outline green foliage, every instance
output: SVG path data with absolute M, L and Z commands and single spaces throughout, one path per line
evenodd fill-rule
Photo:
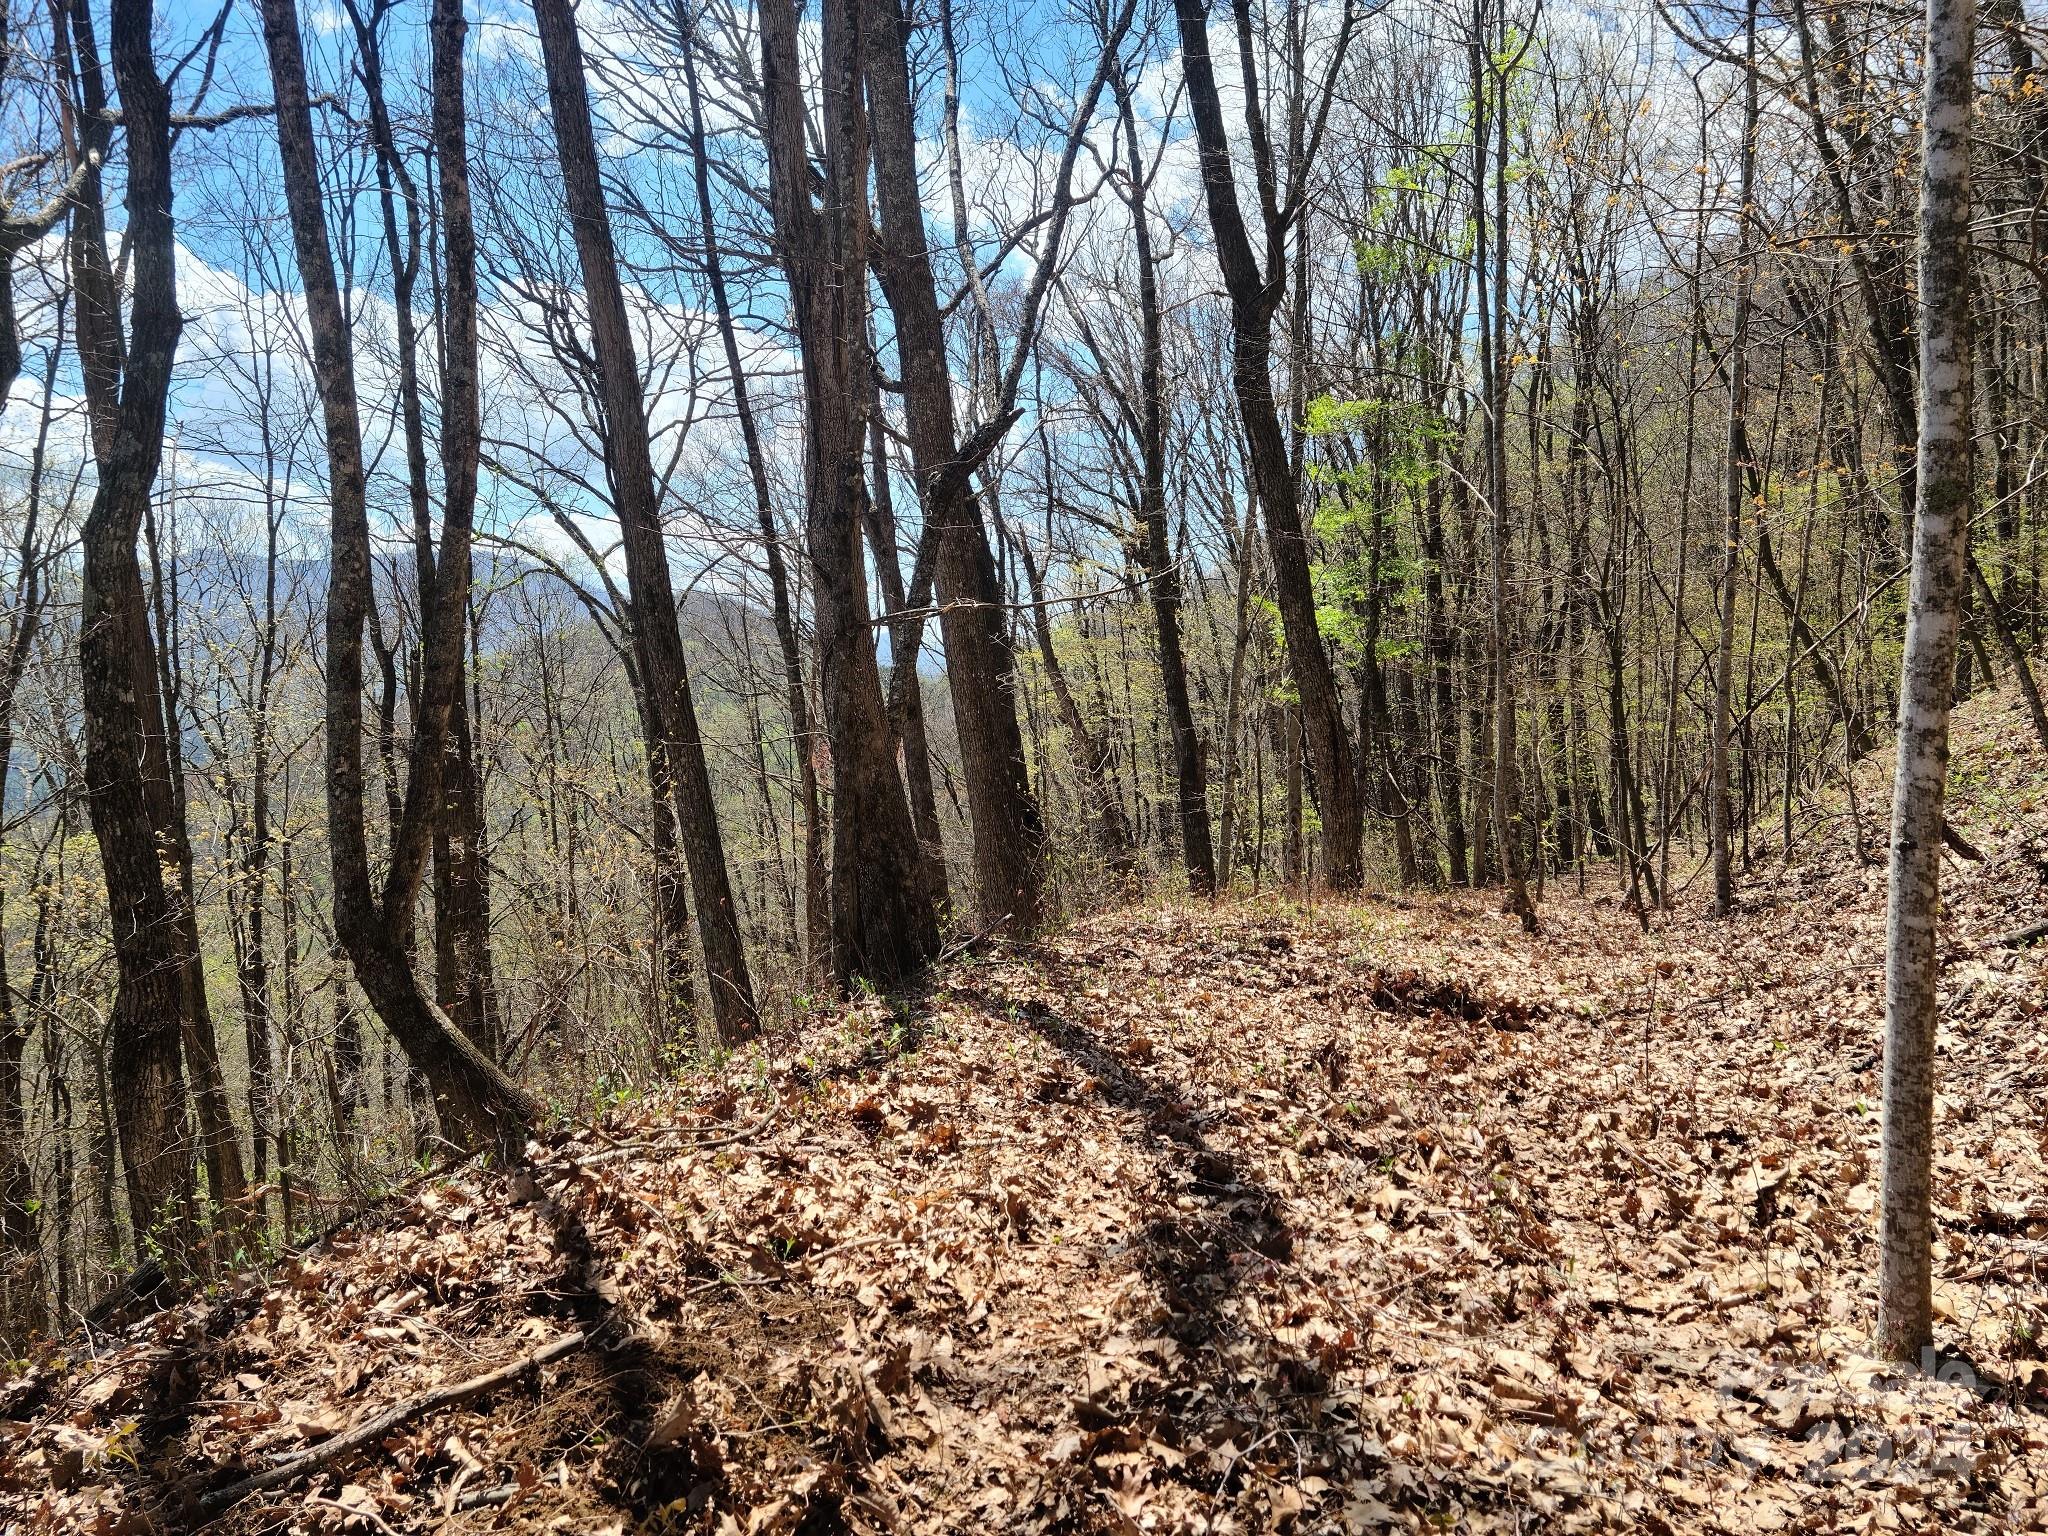
M 1347 469 L 1325 460 L 1312 467 L 1313 478 L 1327 490 L 1317 505 L 1312 530 L 1327 555 L 1312 565 L 1319 631 L 1342 652 L 1357 658 L 1366 644 L 1366 617 L 1376 594 L 1382 621 L 1374 653 L 1384 661 L 1412 652 L 1413 638 L 1388 638 L 1388 622 L 1419 601 L 1427 563 L 1401 547 L 1394 514 L 1427 494 L 1444 471 L 1445 456 L 1454 434 L 1450 423 L 1434 407 L 1390 396 L 1347 400 L 1324 394 L 1306 404 L 1303 428 L 1312 439 L 1358 441 L 1363 445 Z

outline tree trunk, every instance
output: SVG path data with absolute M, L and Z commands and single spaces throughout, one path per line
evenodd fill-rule
M 1974 0 L 1928 0 L 1919 240 L 1920 378 L 1918 506 L 1913 535 L 1913 566 L 1900 694 L 1887 921 L 1883 1128 L 1882 1255 L 1876 1342 L 1887 1357 L 1913 1361 L 1932 1343 L 1932 1248 L 1931 1177 L 1937 1020 L 1939 884 L 1951 706 L 1972 499 L 1971 429 L 1972 354 L 1969 298 Z
M 919 672 L 925 609 L 930 593 L 932 530 L 921 534 L 918 555 L 921 579 L 909 594 L 904 591 L 887 438 L 877 391 L 871 391 L 869 429 L 871 495 L 866 512 L 868 542 L 876 567 L 882 600 L 889 615 L 891 666 L 886 695 L 887 715 L 901 755 L 903 775 L 911 813 L 934 902 L 943 910 L 949 902 L 949 884 L 925 723 L 922 683 Z
M 621 530 L 641 676 L 657 719 L 677 793 L 675 807 L 694 894 L 714 1018 L 722 1041 L 732 1045 L 758 1032 L 758 1020 L 689 678 L 657 497 L 646 410 L 600 173 L 580 40 L 569 0 L 536 0 L 533 6 L 545 63 L 558 156 L 589 309 L 593 349 L 606 414 L 605 456 Z
M 1479 325 L 1487 495 L 1491 529 L 1489 644 L 1493 690 L 1491 786 L 1493 832 L 1510 907 L 1527 933 L 1537 931 L 1536 913 L 1527 890 L 1523 846 L 1523 812 L 1517 743 L 1517 702 L 1508 614 L 1508 592 L 1512 534 L 1508 496 L 1506 421 L 1509 364 L 1506 357 L 1505 300 L 1507 225 L 1507 95 L 1504 66 L 1495 58 L 1486 30 L 1495 20 L 1486 0 L 1477 0 L 1470 64 L 1474 98 L 1479 105 L 1474 129 L 1475 287 Z M 1492 171 L 1492 211 L 1488 211 L 1488 170 Z M 1489 138 L 1495 139 L 1489 168 Z M 1499 47 L 1506 47 L 1504 24 Z
M 1208 41 L 1207 10 L 1203 0 L 1175 0 L 1185 81 L 1199 145 L 1201 174 L 1215 247 L 1231 306 L 1233 384 L 1244 422 L 1250 467 L 1261 503 L 1290 670 L 1296 682 L 1303 739 L 1313 766 L 1323 826 L 1325 879 L 1336 890 L 1354 889 L 1362 880 L 1363 799 L 1339 693 L 1320 631 L 1299 491 L 1272 386 L 1272 320 L 1284 292 L 1284 223 L 1276 209 L 1268 209 L 1265 271 L 1255 252 L 1239 205 L 1231 145 Z M 1256 110 L 1247 108 L 1254 155 L 1270 158 Z M 1242 56 L 1251 57 L 1250 9 L 1237 8 Z M 1254 84 L 1246 99 L 1255 104 L 1260 94 Z
M 1733 325 L 1728 354 L 1729 399 L 1724 470 L 1724 516 L 1718 596 L 1719 629 L 1716 655 L 1710 801 L 1711 837 L 1715 885 L 1714 915 L 1725 918 L 1733 913 L 1735 895 L 1733 846 L 1735 810 L 1731 786 L 1734 644 L 1745 504 L 1748 494 L 1748 445 L 1746 425 L 1749 396 L 1748 346 L 1755 282 L 1755 254 L 1751 242 L 1760 90 L 1756 59 L 1757 2 L 1750 0 L 1745 27 L 1746 61 L 1739 183 Z
M 958 435 L 944 326 L 931 265 L 916 163 L 916 130 L 908 66 L 909 22 L 897 0 L 865 0 L 862 21 L 879 223 L 872 259 L 893 316 L 913 467 L 927 524 L 937 539 L 934 575 L 971 823 L 980 921 L 987 930 L 1032 931 L 1042 916 L 1044 829 L 1029 780 L 1017 710 L 1015 679 L 987 526 L 970 477 L 977 466 Z
M 1032 622 L 1041 660 L 1062 727 L 1068 732 L 1081 775 L 1084 798 L 1092 809 L 1090 817 L 1103 858 L 1112 872 L 1123 877 L 1135 873 L 1139 862 L 1134 836 L 1113 778 L 1112 753 L 1107 742 L 1088 729 L 1056 651 L 1047 609 L 1043 572 L 1023 540 L 1012 533 L 1010 544 L 1023 567 L 1032 600 Z
M 405 939 L 436 809 L 452 685 L 459 686 L 464 606 L 449 595 L 466 596 L 470 505 L 455 499 L 445 508 L 440 580 L 425 642 L 410 775 L 392 834 L 392 859 L 381 900 L 373 887 L 363 802 L 362 736 L 363 646 L 372 575 L 362 442 L 350 330 L 329 244 L 295 0 L 264 0 L 261 13 L 273 78 L 284 185 L 306 304 L 329 463 L 331 532 L 326 618 L 326 767 L 335 928 L 364 992 L 433 1095 L 450 1139 L 518 1157 L 539 1106 L 455 1027 L 414 975 Z M 464 326 L 471 340 L 450 337 L 447 380 L 459 393 L 443 410 L 459 424 L 475 409 L 474 331 Z M 436 96 L 460 89 L 460 14 L 436 16 Z M 448 230 L 450 272 L 473 259 L 464 198 Z M 466 164 L 442 170 L 466 183 Z M 473 473 L 465 500 L 474 503 Z
M 902 784 L 894 764 L 869 614 L 861 537 L 867 494 L 863 465 L 868 371 L 865 304 L 867 140 L 858 0 L 825 0 L 822 10 L 824 205 L 814 203 L 795 0 L 768 0 L 758 8 L 771 207 L 777 253 L 786 279 L 801 356 L 806 418 L 805 462 L 806 536 L 812 566 L 816 641 L 833 776 L 831 884 L 833 975 L 846 985 L 859 976 L 886 987 L 915 974 L 938 951 L 938 919 Z
M 1145 572 L 1153 609 L 1164 706 L 1172 739 L 1172 779 L 1184 868 L 1191 892 L 1210 895 L 1216 884 L 1216 862 L 1211 833 L 1203 746 L 1194 721 L 1181 632 L 1182 584 L 1171 546 L 1166 505 L 1166 392 L 1163 320 L 1144 169 L 1128 82 L 1120 69 L 1111 77 L 1129 159 L 1122 186 L 1132 222 L 1141 329 L 1140 406 L 1141 427 L 1140 530 L 1137 552 Z
M 138 1258 L 159 1240 L 174 1270 L 188 1261 L 194 1173 L 180 1048 L 188 1020 L 185 932 L 174 883 L 166 880 L 159 838 L 167 819 L 168 767 L 157 673 L 136 546 L 161 460 L 171 369 L 182 324 L 175 289 L 168 91 L 157 74 L 151 47 L 153 16 L 149 0 L 117 0 L 111 10 L 111 51 L 125 119 L 128 150 L 126 247 L 134 281 L 129 340 L 103 450 L 98 485 L 84 526 L 79 640 L 88 806 L 102 856 L 118 976 L 109 1022 L 111 1090 Z M 117 298 L 110 280 L 91 296 L 100 355 L 120 359 Z M 80 327 L 87 326 L 86 297 L 81 292 Z M 111 394 L 103 374 L 94 393 Z
M 790 716 L 803 828 L 803 885 L 807 971 L 823 976 L 831 943 L 824 826 L 816 765 L 816 736 L 803 674 L 794 605 L 770 490 L 767 465 L 739 347 L 718 237 L 695 53 L 698 36 L 693 22 L 684 29 L 683 66 L 689 105 L 693 179 L 702 231 L 704 272 L 710 289 L 752 487 L 770 591 L 772 616 L 783 665 L 786 706 Z
M 2027 707 L 2038 745 L 2044 754 L 2048 754 L 2048 712 L 2029 657 L 1998 596 L 1993 590 L 1974 553 L 1967 554 L 1969 574 L 1983 604 L 1983 608 L 2009 664 L 2013 669 L 2016 683 Z
M 44 1332 L 50 1319 L 41 1260 L 41 1228 L 28 1152 L 23 1063 L 32 1022 L 21 1014 L 7 972 L 4 942 L 0 944 L 0 1341 L 20 1355 L 26 1342 Z M 16 700 L 41 625 L 48 594 L 43 572 L 48 553 L 41 534 L 42 485 L 55 400 L 54 390 L 62 342 L 61 329 L 49 352 L 36 437 L 28 468 L 26 508 L 17 547 L 12 622 L 0 668 L 0 787 L 10 782 L 16 731 Z M 4 887 L 0 887 L 0 933 L 4 933 Z M 56 1063 L 45 1062 L 45 1071 L 58 1072 Z

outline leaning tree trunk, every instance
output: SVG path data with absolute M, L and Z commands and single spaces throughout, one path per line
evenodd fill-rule
M 1032 623 L 1040 658 L 1061 724 L 1071 738 L 1082 783 L 1082 794 L 1103 858 L 1111 872 L 1121 877 L 1134 875 L 1140 866 L 1137 845 L 1114 779 L 1112 753 L 1106 733 L 1100 739 L 1087 727 L 1056 651 L 1048 611 L 1044 574 L 1022 537 L 1010 533 L 1009 542 L 1024 570 L 1031 601 Z
M 589 310 L 593 354 L 606 417 L 605 454 L 621 532 L 632 612 L 632 637 L 652 711 L 658 723 L 676 796 L 675 809 L 694 894 L 713 1014 L 720 1038 L 729 1045 L 751 1037 L 759 1028 L 747 963 L 691 687 L 661 520 L 645 404 L 598 159 L 580 38 L 570 0 L 534 0 L 560 166 Z
M 1269 210 L 1264 272 L 1252 245 L 1239 204 L 1231 147 L 1209 45 L 1207 9 L 1202 0 L 1175 0 L 1185 80 L 1200 150 L 1201 173 L 1216 253 L 1231 304 L 1233 382 L 1245 428 L 1247 455 L 1263 513 L 1290 673 L 1296 682 L 1303 737 L 1314 772 L 1323 826 L 1325 879 L 1336 889 L 1354 889 L 1362 879 L 1363 802 L 1341 700 L 1320 629 L 1298 486 L 1275 398 L 1272 377 L 1273 318 L 1284 291 L 1284 220 Z M 1242 55 L 1248 59 L 1253 45 L 1248 8 L 1237 8 Z M 1256 139 L 1263 134 L 1263 121 L 1248 123 Z M 1267 154 L 1263 143 L 1254 143 L 1255 155 Z
M 465 594 L 473 491 L 445 507 L 441 571 L 423 645 L 423 669 L 408 781 L 393 827 L 391 863 L 381 899 L 373 884 L 365 817 L 362 753 L 363 645 L 372 581 L 364 460 L 351 335 L 329 242 L 295 0 L 262 0 L 263 29 L 273 77 L 284 187 L 304 294 L 328 455 L 331 534 L 326 616 L 326 738 L 327 796 L 335 930 L 363 991 L 432 1094 L 449 1138 L 518 1157 L 540 1107 L 451 1022 L 415 974 L 404 938 L 429 849 L 453 687 L 459 687 L 464 608 L 447 600 Z M 448 214 L 449 285 L 466 293 L 472 321 L 451 334 L 445 411 L 461 424 L 474 409 L 474 249 L 465 194 Z M 438 129 L 449 99 L 460 102 L 462 20 L 456 0 L 436 0 L 434 77 Z M 468 181 L 460 137 L 441 146 L 445 196 L 451 176 Z
M 1928 0 L 1919 242 L 1920 380 L 1917 517 L 1900 698 L 1887 917 L 1881 1259 L 1877 1343 L 1886 1356 L 1911 1361 L 1932 1344 L 1931 1178 L 1938 992 L 1937 923 L 1950 713 L 1960 628 L 1972 493 L 1971 453 L 1972 355 L 1969 301 L 1974 0 Z

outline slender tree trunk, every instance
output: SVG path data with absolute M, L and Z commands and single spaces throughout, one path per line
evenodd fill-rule
M 1043 573 L 1023 540 L 1012 534 L 1011 545 L 1024 569 L 1032 600 L 1032 620 L 1041 660 L 1061 724 L 1072 740 L 1074 754 L 1081 773 L 1084 797 L 1091 808 L 1090 819 L 1105 862 L 1118 876 L 1134 874 L 1139 862 L 1134 836 L 1113 780 L 1112 755 L 1109 745 L 1088 728 L 1056 652 L 1047 607 Z
M 504 1031 L 490 959 L 487 873 L 482 856 L 483 824 L 465 681 L 459 674 L 454 682 L 440 779 L 442 797 L 431 835 L 435 994 L 437 1002 L 482 1051 L 494 1058 L 502 1051 Z M 399 412 L 403 433 L 421 611 L 434 608 L 436 575 L 415 298 L 423 245 L 421 199 L 400 152 L 385 98 L 380 32 L 384 7 L 367 19 L 351 0 L 347 7 L 357 33 L 387 258 L 392 272 Z M 443 442 L 444 477 L 475 473 L 461 467 L 478 453 L 476 434 L 461 420 Z M 451 273 L 451 282 L 436 291 L 445 315 L 448 304 L 463 301 L 464 279 Z M 467 185 L 455 217 L 467 219 Z M 403 232 L 397 207 L 401 194 L 406 208 Z
M 690 120 L 693 180 L 703 238 L 703 267 L 711 293 L 749 473 L 770 589 L 771 611 L 782 659 L 786 706 L 790 716 L 803 828 L 803 879 L 807 969 L 820 977 L 826 972 L 830 941 L 825 832 L 816 765 L 816 739 L 802 667 L 794 603 L 770 490 L 767 466 L 741 356 L 725 275 L 711 190 L 709 156 L 703 118 L 696 58 L 697 34 L 694 21 L 685 24 L 683 62 Z
M 32 1022 L 20 1012 L 7 972 L 5 944 L 0 942 L 0 1341 L 16 1347 L 46 1330 L 49 1318 L 41 1254 L 41 1226 L 29 1158 L 23 1065 Z M 29 465 L 26 508 L 17 547 L 12 622 L 0 667 L 0 789 L 11 780 L 19 688 L 40 630 L 47 594 L 43 565 L 47 557 L 40 529 L 42 483 L 55 400 L 54 391 L 62 341 L 61 330 L 49 350 L 36 438 Z M 4 887 L 0 887 L 0 934 L 4 934 Z M 58 1072 L 57 1064 L 45 1061 L 45 1072 Z M 32 983 L 30 1000 L 40 1002 Z
M 1918 505 L 1900 702 L 1887 918 L 1881 1242 L 1877 1343 L 1890 1358 L 1913 1360 L 1932 1343 L 1932 1247 L 1931 1182 L 1937 1021 L 1939 882 L 1952 698 L 1972 501 L 1970 254 L 1974 0 L 1928 0 L 1919 238 L 1920 378 Z
M 863 448 L 867 428 L 866 255 L 868 152 L 858 0 L 825 0 L 822 11 L 824 170 L 822 207 L 814 199 L 795 0 L 766 0 L 759 8 L 763 101 L 775 238 L 800 346 L 806 415 L 805 482 L 817 650 L 833 776 L 831 884 L 833 975 L 846 985 L 858 976 L 887 987 L 918 972 L 938 949 L 937 915 L 902 784 L 893 759 L 869 613 L 861 536 L 867 498 Z
M 270 728 L 267 716 L 268 675 L 274 648 L 274 624 L 269 624 L 260 642 L 263 677 L 259 680 L 249 764 L 251 787 L 250 820 L 240 870 L 242 897 L 247 917 L 236 970 L 247 1066 L 246 1100 L 251 1134 L 253 1176 L 259 1188 L 269 1181 L 275 1107 L 272 1074 L 271 994 L 266 925 L 270 824 Z M 267 584 L 274 586 L 276 561 L 274 536 L 270 543 Z M 252 1214 L 267 1216 L 267 1197 L 259 1200 Z
M 441 398 L 442 538 L 423 592 L 422 663 L 436 702 L 447 701 L 433 774 L 439 797 L 424 804 L 435 868 L 437 1000 L 476 1049 L 495 1063 L 505 1047 L 490 954 L 490 914 L 483 849 L 483 808 L 471 734 L 467 659 L 471 641 L 472 531 L 481 455 L 477 258 L 468 160 L 464 57 L 467 27 L 461 0 L 434 0 L 431 9 L 431 123 L 442 232 Z M 387 907 L 411 894 L 395 885 L 387 893 Z
M 351 335 L 329 242 L 295 0 L 264 0 L 262 15 L 276 98 L 276 116 L 286 196 L 306 305 L 329 461 L 331 533 L 326 619 L 326 732 L 328 817 L 336 934 L 365 993 L 435 1098 L 447 1134 L 458 1141 L 491 1147 L 508 1158 L 520 1156 L 539 1107 L 455 1026 L 414 975 L 405 937 L 428 848 L 453 685 L 459 686 L 464 607 L 447 599 L 466 595 L 470 507 L 457 500 L 445 507 L 441 575 L 426 637 L 409 781 L 392 834 L 392 859 L 381 900 L 374 889 L 364 813 L 362 755 L 363 642 L 372 578 L 363 453 Z M 437 96 L 460 79 L 461 51 L 436 48 Z M 449 369 L 459 390 L 474 391 L 474 352 L 464 380 L 450 346 Z M 474 406 L 474 393 L 443 405 L 460 422 Z M 437 40 L 459 34 L 459 12 L 441 19 Z M 450 231 L 451 272 L 470 238 Z
M 557 148 L 590 316 L 593 350 L 605 407 L 605 450 L 624 548 L 633 617 L 632 630 L 643 678 L 661 733 L 677 792 L 675 807 L 694 894 L 713 1012 L 721 1039 L 730 1045 L 758 1031 L 753 995 L 688 674 L 658 502 L 645 405 L 598 161 L 581 44 L 569 0 L 536 0 L 533 6 L 545 63 Z
M 1486 64 L 1491 48 L 1486 29 L 1494 23 L 1487 0 L 1477 0 L 1470 64 L 1475 101 L 1483 102 L 1474 130 L 1475 245 L 1474 270 L 1480 334 L 1487 496 L 1491 533 L 1489 643 L 1493 689 L 1491 786 L 1493 832 L 1510 907 L 1528 933 L 1537 931 L 1536 913 L 1527 888 L 1522 834 L 1524 822 L 1517 742 L 1517 703 L 1510 632 L 1508 595 L 1512 540 L 1508 491 L 1506 425 L 1509 365 L 1506 356 L 1506 75 L 1500 63 Z M 1492 170 L 1492 209 L 1489 215 L 1488 168 Z M 1489 168 L 1488 139 L 1495 139 Z
M 862 25 L 879 222 L 872 260 L 893 315 L 913 466 L 927 524 L 937 536 L 935 580 L 973 835 L 977 892 L 983 926 L 1029 932 L 1041 920 L 1044 830 L 1029 780 L 1017 710 L 1014 672 L 987 525 L 970 477 L 977 465 L 961 452 L 945 336 L 930 259 L 915 156 L 916 132 L 908 68 L 909 22 L 897 0 L 863 0 Z
M 1362 879 L 1363 798 L 1339 693 L 1317 620 L 1309 548 L 1292 461 L 1274 394 L 1272 375 L 1273 319 L 1284 293 L 1284 253 L 1288 222 L 1267 195 L 1264 271 L 1246 228 L 1238 197 L 1230 131 L 1225 123 L 1209 42 L 1207 8 L 1202 0 L 1175 0 L 1184 77 L 1200 150 L 1201 174 L 1216 252 L 1231 306 L 1233 382 L 1245 428 L 1250 466 L 1261 502 L 1290 671 L 1296 684 L 1303 737 L 1313 765 L 1323 826 L 1325 880 L 1336 890 L 1356 889 Z M 1262 160 L 1262 196 L 1272 192 L 1270 154 L 1256 107 L 1260 94 L 1255 81 L 1245 93 L 1253 153 Z M 1249 7 L 1237 8 L 1241 58 L 1249 61 L 1254 44 Z M 1347 9 L 1338 55 L 1348 46 L 1352 13 Z
M 1251 587 L 1254 563 L 1256 513 L 1249 499 L 1237 538 L 1237 564 L 1230 666 L 1227 679 L 1223 727 L 1224 740 L 1219 821 L 1218 888 L 1227 893 L 1232 885 L 1237 839 L 1237 805 L 1241 787 L 1239 738 L 1245 688 L 1246 659 L 1251 633 Z
M 1746 15 L 1743 125 L 1739 156 L 1739 195 L 1733 325 L 1727 360 L 1729 397 L 1724 475 L 1724 515 L 1718 600 L 1719 629 L 1716 656 L 1710 802 L 1711 834 L 1715 884 L 1715 915 L 1725 919 L 1734 909 L 1734 801 L 1731 784 L 1734 648 L 1741 553 L 1748 488 L 1747 416 L 1749 396 L 1748 344 L 1754 298 L 1755 258 L 1751 234 L 1755 189 L 1760 90 L 1756 59 L 1757 0 L 1750 0 Z
M 1193 716 L 1181 631 L 1182 583 L 1172 552 L 1166 504 L 1166 392 L 1163 320 L 1144 169 L 1128 83 L 1120 69 L 1111 76 L 1128 155 L 1122 190 L 1132 221 L 1141 332 L 1140 399 L 1141 428 L 1140 537 L 1138 549 L 1152 603 L 1165 710 L 1172 741 L 1172 781 L 1184 868 L 1190 889 L 1196 894 L 1209 895 L 1216 886 L 1216 860 L 1212 841 L 1203 746 Z
M 118 604 L 135 609 L 132 624 L 141 646 L 124 660 L 135 669 L 128 699 L 111 707 L 133 711 L 138 719 L 142 810 L 151 827 L 155 855 L 174 877 L 165 887 L 179 933 L 174 945 L 182 957 L 182 1002 L 177 1019 L 185 1063 L 195 1096 L 210 1197 L 228 1228 L 239 1227 L 244 1214 L 245 1176 L 212 1026 L 199 954 L 191 847 L 184 820 L 185 797 L 171 656 L 158 650 L 134 544 L 139 533 L 149 533 L 154 570 L 153 481 L 138 494 L 139 519 L 123 551 L 112 538 L 98 549 L 98 570 L 119 589 Z M 88 6 L 71 7 L 69 32 L 59 30 L 58 73 L 75 82 L 83 119 L 71 131 L 86 159 L 73 174 L 81 199 L 72 219 L 70 252 L 78 321 L 77 338 L 93 452 L 106 475 L 124 428 L 127 356 L 121 331 L 120 279 L 109 253 L 96 155 L 105 147 L 106 104 L 102 70 Z M 158 584 L 157 628 L 170 643 Z M 136 346 L 142 345 L 145 324 L 137 317 Z M 112 770 L 120 780 L 130 776 L 125 762 Z M 162 228 L 170 228 L 167 190 Z M 82 663 L 90 649 L 81 638 Z M 87 688 L 87 713 L 95 708 Z
M 200 940 L 194 854 L 188 828 L 188 801 L 183 750 L 183 693 L 179 660 L 177 560 L 164 558 L 153 497 L 143 520 L 143 543 L 148 555 L 147 603 L 154 622 L 153 639 L 165 774 L 161 794 L 151 793 L 152 812 L 158 819 L 158 839 L 175 877 L 174 902 L 182 932 L 185 995 L 184 1046 L 206 1178 L 209 1212 L 224 1237 L 239 1238 L 248 1220 L 247 1180 L 211 1012 Z M 175 549 L 175 478 L 165 496 Z
M 902 771 L 913 821 L 934 902 L 942 910 L 948 905 L 949 885 L 925 719 L 919 664 L 923 632 L 923 609 L 930 595 L 930 560 L 923 557 L 934 541 L 930 529 L 920 539 L 919 561 L 923 568 L 916 590 L 906 595 L 903 584 L 887 437 L 877 390 L 870 395 L 869 443 L 872 490 L 866 516 L 869 547 L 877 569 L 878 584 L 889 619 L 891 666 L 886 699 L 887 716 L 901 754 Z
M 2027 707 L 2038 745 L 2044 754 L 2048 754 L 2048 712 L 2029 657 L 1999 599 L 1991 586 L 1974 553 L 1967 554 L 1969 573 L 2000 646 L 2014 672 L 2015 680 Z

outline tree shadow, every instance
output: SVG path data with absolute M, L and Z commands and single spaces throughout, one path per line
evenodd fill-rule
M 1091 1442 L 1106 1451 L 1135 1450 L 1152 1440 L 1170 1446 L 1185 1458 L 1161 1457 L 1154 1466 L 1158 1474 L 1226 1505 L 1246 1489 L 1262 1443 L 1284 1446 L 1286 1460 L 1306 1471 L 1357 1473 L 1341 1466 L 1324 1403 L 1333 1383 L 1324 1363 L 1269 1336 L 1252 1338 L 1228 1305 L 1249 1284 L 1269 1284 L 1293 1262 L 1295 1242 L 1279 1199 L 1236 1157 L 1208 1140 L 1198 1116 L 1174 1089 L 1086 1025 L 1037 999 L 1019 1001 L 985 994 L 976 1000 L 997 1015 L 1018 1019 L 1086 1075 L 1102 1099 L 1141 1118 L 1138 1142 L 1156 1166 L 1156 1216 L 1119 1248 L 1155 1288 L 1165 1314 L 1160 1329 L 1180 1347 L 1159 1380 L 1121 1404 L 1076 1398 L 1076 1416 Z M 1221 1435 L 1238 1447 L 1219 1474 L 1209 1456 Z M 1056 1077 L 1040 1093 L 1054 1105 L 1072 1088 Z
M 1259 1263 L 1286 1264 L 1293 1258 L 1293 1238 L 1274 1196 L 1230 1154 L 1210 1144 L 1183 1100 L 1087 1028 L 1037 1000 L 1014 1005 L 1014 1014 L 1090 1076 L 1104 1100 L 1143 1117 L 1143 1147 L 1155 1157 L 1163 1213 L 1151 1222 L 1133 1246 L 1142 1270 L 1158 1286 L 1171 1314 L 1170 1333 L 1183 1345 L 1195 1349 L 1219 1336 L 1221 1307 Z M 1181 1215 L 1178 1197 L 1191 1193 L 1202 1203 L 1197 1211 Z

